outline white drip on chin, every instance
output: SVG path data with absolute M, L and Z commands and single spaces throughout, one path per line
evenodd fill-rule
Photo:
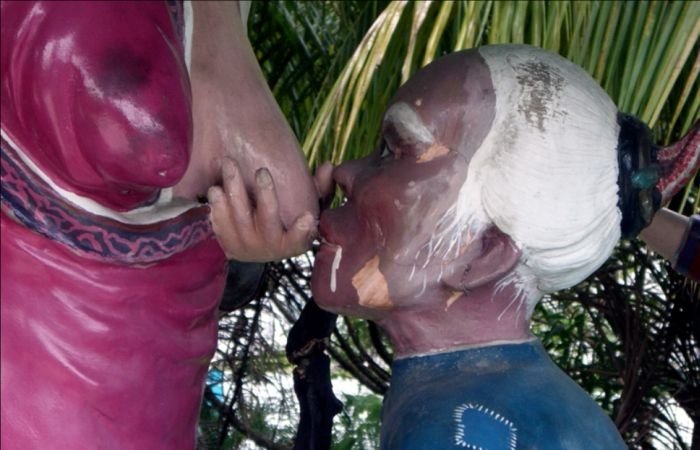
M 336 291 L 336 273 L 342 258 L 342 247 L 338 246 L 335 253 L 334 259 L 332 263 L 331 271 L 331 275 L 330 288 L 333 293 Z

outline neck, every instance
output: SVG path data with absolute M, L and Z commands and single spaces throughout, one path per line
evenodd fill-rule
M 394 346 L 396 357 L 404 357 L 458 350 L 463 348 L 485 346 L 508 342 L 523 342 L 532 338 L 529 329 L 529 316 L 526 305 L 521 302 L 517 292 L 511 285 L 499 290 L 492 286 L 477 289 L 462 295 L 448 305 L 440 301 L 420 301 L 421 305 L 431 305 L 393 311 L 378 323 L 388 332 Z

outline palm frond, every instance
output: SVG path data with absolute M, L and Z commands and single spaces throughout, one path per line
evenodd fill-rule
M 426 2 L 393 2 L 378 16 L 345 66 L 317 113 L 302 146 L 313 166 L 324 160 L 340 161 L 365 155 L 372 149 L 376 141 L 381 115 L 393 91 L 416 70 L 445 53 L 479 45 L 510 42 L 537 45 L 558 52 L 585 68 L 606 90 L 621 110 L 637 115 L 659 131 L 660 140 L 668 141 L 686 130 L 698 118 L 700 105 L 698 98 L 698 37 L 700 33 L 700 2 L 577 2 L 506 1 Z

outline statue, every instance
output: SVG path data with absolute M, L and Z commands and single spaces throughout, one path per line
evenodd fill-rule
M 8 449 L 193 449 L 204 380 L 217 340 L 217 307 L 224 288 L 226 256 L 248 261 L 264 261 L 294 254 L 309 244 L 318 208 L 316 191 L 294 137 L 272 97 L 245 36 L 237 2 L 2 2 L 1 68 L 2 120 L 2 301 L 2 447 Z M 196 201 L 209 193 L 213 211 L 213 228 L 209 205 Z
M 651 145 L 649 130 L 638 120 L 620 113 L 602 89 L 580 68 L 559 56 L 530 46 L 498 45 L 450 54 L 423 68 L 398 90 L 385 113 L 379 148 L 364 159 L 347 162 L 335 169 L 333 178 L 348 197 L 344 206 L 322 213 L 319 229 L 323 240 L 313 269 L 312 288 L 317 304 L 329 311 L 373 320 L 388 333 L 395 349 L 390 388 L 384 401 L 381 443 L 382 449 L 618 449 L 626 447 L 611 420 L 580 387 L 555 365 L 529 329 L 530 315 L 543 294 L 576 285 L 606 261 L 620 237 L 637 234 L 672 191 L 665 188 L 688 173 L 677 165 L 687 155 L 671 155 Z

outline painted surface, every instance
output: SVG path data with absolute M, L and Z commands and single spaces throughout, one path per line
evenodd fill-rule
M 325 241 L 317 257 L 316 267 L 328 268 L 314 272 L 314 293 L 327 307 L 341 312 L 378 318 L 375 309 L 362 304 L 377 304 L 370 298 L 358 298 L 358 294 L 385 291 L 396 307 L 411 305 L 419 292 L 436 288 L 427 281 L 437 280 L 444 267 L 443 258 L 454 259 L 445 249 L 431 248 L 431 238 L 440 218 L 439 213 L 453 203 L 468 166 L 464 155 L 476 149 L 488 129 L 491 86 L 485 66 L 476 53 L 470 55 L 475 62 L 467 73 L 478 81 L 459 97 L 446 108 L 451 91 L 446 90 L 442 96 L 424 88 L 437 75 L 428 71 L 421 78 L 421 72 L 402 89 L 388 111 L 384 124 L 382 145 L 368 157 L 343 164 L 335 170 L 334 178 L 347 195 L 349 201 L 340 208 L 327 211 L 321 216 L 320 231 Z M 458 122 L 445 123 L 441 118 L 450 116 L 470 117 L 485 125 L 468 127 Z M 462 87 L 465 74 L 452 69 L 453 77 L 443 85 Z M 466 66 L 461 58 L 446 58 L 453 68 Z M 369 287 L 366 282 L 386 280 L 387 286 Z M 464 153 L 446 150 L 460 147 L 465 148 Z M 342 258 L 337 262 L 338 249 L 342 247 Z
M 183 58 L 183 48 L 166 5 L 162 3 L 96 2 L 69 4 L 50 2 L 2 2 L 2 128 L 12 141 L 27 152 L 34 162 L 60 186 L 118 211 L 125 211 L 155 201 L 160 188 L 174 185 L 183 175 L 188 165 L 192 130 L 190 86 Z
M 344 163 L 335 170 L 333 177 L 349 198 L 342 207 L 323 212 L 319 228 L 324 241 L 317 256 L 312 282 L 315 297 L 321 306 L 336 312 L 370 318 L 379 322 L 389 333 L 399 355 L 420 353 L 449 348 L 464 342 L 528 338 L 525 310 L 517 304 L 510 305 L 512 286 L 502 286 L 503 301 L 494 301 L 488 294 L 517 260 L 518 249 L 496 229 L 456 230 L 448 213 L 456 201 L 470 166 L 470 160 L 487 135 L 494 116 L 494 94 L 485 60 L 475 51 L 446 56 L 439 65 L 432 65 L 419 72 L 400 89 L 388 109 L 384 120 L 381 146 L 367 158 Z
M 208 207 L 172 199 L 170 189 L 188 168 L 192 126 L 189 80 L 183 59 L 183 47 L 175 25 L 183 23 L 164 2 L 2 2 L 2 176 L 1 259 L 2 449 L 193 449 L 204 377 L 217 339 L 217 309 L 225 278 L 225 258 L 212 233 Z
M 217 308 L 223 287 L 225 261 L 216 241 L 212 239 L 145 269 L 87 260 L 60 243 L 46 239 L 2 215 L 1 353 L 2 357 L 2 447 L 9 449 L 59 448 L 64 449 L 192 449 L 204 378 L 215 347 L 217 333 Z M 192 261 L 197 261 L 197 270 L 192 270 Z
M 569 287 L 585 279 L 607 259 L 620 237 L 621 212 L 618 207 L 617 162 L 618 127 L 616 106 L 599 85 L 582 69 L 559 55 L 534 47 L 518 45 L 484 46 L 478 50 L 488 65 L 495 89 L 495 119 L 483 144 L 471 162 L 469 175 L 460 192 L 457 215 L 471 221 L 492 223 L 514 240 L 524 254 L 515 275 L 531 310 L 542 294 Z
M 235 2 L 185 2 L 173 1 L 67 2 L 45 1 L 1 2 L 2 194 L 2 448 L 121 449 L 192 449 L 205 372 L 216 342 L 216 309 L 222 293 L 225 273 L 225 254 L 214 239 L 213 228 L 227 253 L 243 248 L 242 261 L 265 261 L 303 250 L 316 223 L 318 195 L 296 140 L 267 85 L 239 20 L 244 13 Z M 235 227 L 224 205 L 252 218 L 251 202 L 264 224 L 256 229 Z M 256 173 L 270 174 L 277 190 L 267 189 L 266 203 L 259 194 Z M 228 201 L 213 201 L 213 210 L 196 202 L 211 190 L 222 195 L 225 188 Z M 236 160 L 238 197 L 231 196 L 231 161 Z M 277 242 L 259 231 L 277 232 Z
M 2 203 L 3 212 L 26 227 L 48 238 L 62 243 L 84 258 L 106 262 L 145 265 L 159 261 L 213 238 L 208 206 L 190 203 L 174 204 L 161 191 L 161 198 L 165 197 L 166 202 L 159 201 L 147 207 L 132 211 L 128 214 L 111 211 L 95 203 L 99 211 L 109 215 L 99 215 L 80 207 L 61 194 L 50 178 L 40 176 L 27 164 L 28 158 L 14 145 L 3 138 L 1 142 L 2 153 L 1 157 Z
M 449 54 L 422 69 L 397 91 L 384 117 L 380 147 L 366 158 L 344 163 L 334 170 L 334 178 L 347 196 L 346 204 L 321 215 L 320 232 L 324 242 L 317 256 L 311 283 L 317 304 L 331 311 L 372 319 L 388 333 L 396 354 L 389 394 L 385 400 L 382 429 L 382 448 L 390 450 L 467 448 L 476 450 L 624 448 L 621 438 L 608 417 L 585 392 L 554 365 L 530 334 L 530 313 L 543 294 L 582 281 L 607 258 L 621 235 L 617 193 L 617 112 L 612 102 L 585 72 L 559 56 L 533 47 L 502 45 Z
M 392 382 L 383 407 L 382 449 L 409 449 L 413 450 L 454 449 L 511 450 L 519 449 L 570 450 L 606 449 L 613 450 L 626 448 L 611 420 L 590 397 L 552 362 L 538 340 L 520 344 L 498 345 L 420 357 L 405 358 L 395 361 L 392 367 Z

